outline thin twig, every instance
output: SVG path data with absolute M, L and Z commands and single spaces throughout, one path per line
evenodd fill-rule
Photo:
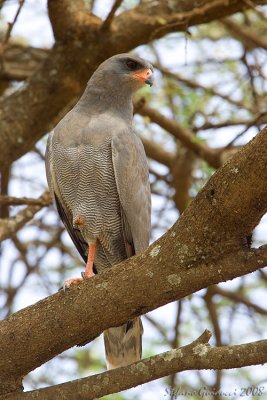
M 8 23 L 8 27 L 6 33 L 2 42 L 0 42 L 0 70 L 2 74 L 4 71 L 4 61 L 3 56 L 6 46 L 7 45 L 11 35 L 12 31 L 17 20 L 25 0 L 19 0 L 19 6 L 16 13 L 14 18 L 12 22 Z
M 257 304 L 256 304 L 249 300 L 246 296 L 242 294 L 237 292 L 233 292 L 229 290 L 222 289 L 222 288 L 217 286 L 213 286 L 212 288 L 213 294 L 216 294 L 227 298 L 236 303 L 244 304 L 247 308 L 251 309 L 260 314 L 263 315 L 267 316 L 267 309 L 262 307 Z
M 33 218 L 33 216 L 45 205 L 29 205 L 29 206 L 20 211 L 13 217 L 2 219 L 0 219 L 0 241 L 4 240 L 11 237 L 29 221 Z M 41 202 L 48 206 L 50 199 L 50 195 L 48 192 L 44 192 L 44 193 L 40 198 Z
M 0 195 L 0 204 L 3 205 L 12 205 L 16 206 L 25 205 L 31 205 L 46 206 L 50 204 L 52 200 L 48 198 L 50 197 L 45 197 L 45 198 L 42 196 L 36 199 L 37 198 L 28 198 L 24 197 L 20 198 L 6 195 Z
M 257 6 L 252 2 L 254 1 L 248 0 L 243 0 L 243 2 L 249 7 L 247 8 L 252 8 L 258 15 L 259 16 L 264 20 L 266 20 L 266 16 L 265 16 L 264 12 L 257 8 Z
M 208 87 L 192 79 L 189 79 L 184 77 L 177 73 L 174 73 L 170 71 L 166 68 L 156 64 L 153 65 L 165 75 L 178 81 L 193 89 L 200 89 L 204 91 L 213 96 L 216 96 L 221 98 L 231 104 L 239 108 L 243 108 L 253 113 L 255 112 L 255 110 L 252 105 L 248 104 L 245 104 L 242 102 L 234 99 L 229 96 L 219 92 L 215 89 L 212 87 Z
M 249 119 L 246 123 L 247 126 L 237 135 L 225 146 L 225 149 L 231 148 L 238 139 L 244 135 L 247 131 L 247 130 L 253 126 L 263 124 L 263 122 L 261 122 L 262 118 L 266 116 L 267 114 L 267 112 L 265 111 L 261 113 L 256 117 L 256 118 L 249 121 Z
M 101 27 L 101 30 L 105 30 L 109 29 L 110 26 L 114 18 L 115 14 L 117 10 L 120 6 L 122 4 L 123 0 L 115 0 L 115 1 L 107 17 L 103 23 Z
M 6 45 L 8 42 L 15 24 L 17 20 L 22 8 L 24 4 L 25 0 L 19 0 L 19 6 L 16 13 L 14 18 L 12 22 L 10 23 L 8 23 L 8 27 L 3 41 L 2 44 L 2 45 Z

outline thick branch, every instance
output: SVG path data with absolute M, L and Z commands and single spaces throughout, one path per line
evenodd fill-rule
M 128 319 L 171 301 L 185 296 L 210 284 L 217 283 L 258 269 L 260 265 L 266 265 L 267 261 L 267 248 L 245 252 L 240 251 L 238 255 L 229 257 L 216 264 L 204 265 L 179 271 L 166 261 L 164 265 L 164 273 L 162 273 L 162 262 L 158 263 L 150 250 L 152 256 L 142 257 L 130 260 L 126 264 L 117 266 L 111 270 L 75 286 L 67 293 L 61 292 L 47 298 L 36 304 L 14 314 L 0 324 L 1 342 L 3 346 L 0 363 L 1 386 L 2 393 L 18 390 L 22 378 L 26 373 L 47 361 L 59 353 L 78 343 L 93 339 L 108 327 L 120 325 Z M 152 285 L 152 280 L 156 281 L 158 285 Z M 70 333 L 62 336 L 62 331 Z M 243 365 L 233 364 L 233 368 Z
M 67 37 L 75 36 L 80 30 L 84 30 L 86 25 L 88 25 L 94 21 L 92 17 L 87 14 L 86 5 L 84 0 L 77 0 L 73 1 L 69 0 L 48 0 L 48 11 L 49 17 L 53 30 L 54 36 L 56 40 L 63 40 Z
M 149 358 L 125 367 L 120 368 L 85 378 L 54 386 L 47 388 L 24 393 L 14 394 L 7 396 L 3 396 L 2 400 L 28 400 L 32 399 L 45 400 L 49 399 L 58 400 L 73 400 L 73 395 L 75 392 L 75 400 L 92 400 L 110 394 L 119 392 L 151 381 L 178 372 L 189 370 L 212 369 L 225 369 L 238 368 L 246 366 L 263 364 L 267 362 L 267 340 L 265 340 L 239 345 L 220 347 L 212 347 L 207 343 L 211 335 L 209 331 L 205 331 L 197 340 L 188 345 Z
M 18 312 L 0 324 L 1 342 L 0 374 L 3 391 L 17 389 L 22 376 L 73 345 L 93 339 L 108 327 L 120 325 L 129 319 L 213 284 L 230 279 L 254 271 L 267 264 L 267 247 L 251 250 L 245 248 L 245 238 L 258 222 L 266 210 L 267 198 L 267 129 L 265 129 L 212 176 L 209 182 L 185 211 L 172 229 L 144 253 L 125 262 L 72 288 L 68 293 L 58 293 L 36 304 Z M 61 331 L 72 333 L 62 337 Z M 76 310 L 86 310 L 84 313 Z
M 126 17 L 131 19 L 129 22 L 134 18 L 135 24 L 138 23 L 138 34 L 141 40 L 146 38 L 144 43 L 163 36 L 171 32 L 178 31 L 186 31 L 191 26 L 210 22 L 249 8 L 247 1 L 234 0 L 230 2 L 226 2 L 223 0 L 202 0 L 196 4 L 196 1 L 182 2 L 174 2 L 173 3 L 163 1 L 155 2 L 146 2 L 142 3 L 133 10 L 127 11 L 118 16 L 116 20 L 117 35 L 120 35 L 121 27 L 124 26 Z M 251 1 L 251 5 L 266 4 L 266 0 L 255 1 Z
M 25 375 L 29 370 L 33 369 L 65 349 L 82 341 L 92 339 L 108 327 L 120 324 L 127 319 L 170 301 L 182 297 L 211 283 L 216 283 L 259 268 L 259 264 L 267 263 L 267 249 L 241 253 L 236 257 L 228 258 L 218 265 L 199 266 L 180 273 L 169 265 L 164 264 L 164 275 L 167 268 L 166 280 L 159 282 L 162 269 L 161 265 L 147 267 L 146 263 L 140 265 L 140 257 L 134 261 L 128 262 L 127 268 L 122 265 L 114 267 L 112 271 L 104 273 L 77 286 L 67 293 L 58 293 L 15 314 L 0 324 L 2 355 L 0 367 L 2 381 L 0 386 L 3 391 L 7 390 L 18 389 L 21 377 L 16 374 Z M 174 370 L 168 370 L 168 363 L 162 371 L 157 364 L 156 370 L 163 372 L 161 376 L 153 375 L 155 378 L 183 370 L 184 365 L 179 363 L 178 370 L 176 365 Z M 220 354 L 214 353 L 214 363 L 219 360 L 219 364 L 214 367 L 206 361 L 205 367 L 200 363 L 199 368 L 222 368 Z M 229 368 L 238 367 L 266 361 L 266 357 L 259 360 L 255 357 L 250 359 L 251 364 L 243 364 L 243 358 Z M 134 371 L 138 372 L 144 365 L 142 361 L 136 368 L 132 367 Z M 86 313 L 78 313 L 77 310 L 86 310 Z M 62 336 L 62 331 L 72 333 Z M 161 357 L 163 361 L 167 359 L 169 355 Z M 124 299 L 125 305 L 121 303 L 120 298 Z M 195 368 L 190 363 L 188 369 Z M 174 351 L 170 357 L 176 354 Z M 157 284 L 153 285 L 154 279 Z M 124 389 L 119 386 L 118 390 Z
M 51 51 L 47 49 L 35 48 L 18 44 L 10 43 L 5 46 L 5 50 L 2 56 L 2 64 L 1 79 L 8 80 L 17 80 L 19 81 L 24 80 L 32 76 L 41 66 L 43 62 Z
M 91 340 L 108 327 L 120 325 L 130 318 L 140 315 L 167 303 L 181 298 L 210 285 L 252 272 L 267 264 L 267 246 L 257 249 L 249 249 L 245 247 L 245 236 L 252 230 L 266 210 L 267 198 L 267 130 L 265 129 L 212 176 L 209 182 L 185 211 L 172 229 L 142 254 L 114 267 L 110 270 L 73 287 L 70 291 L 58 293 L 36 304 L 18 312 L 0 323 L 1 344 L 0 371 L 2 391 L 17 390 L 22 377 L 27 373 L 73 345 Z M 62 331 L 70 333 L 62 336 Z

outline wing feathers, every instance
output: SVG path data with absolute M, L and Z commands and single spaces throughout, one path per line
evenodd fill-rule
M 65 211 L 58 198 L 56 194 L 54 194 L 57 208 L 59 215 L 67 230 L 74 244 L 85 263 L 87 262 L 87 256 L 88 246 L 86 242 L 83 239 L 79 231 L 74 229 L 72 223 L 72 219 Z
M 148 173 L 148 167 L 146 157 L 142 143 L 135 133 L 130 130 L 128 131 L 123 131 L 112 138 L 111 147 L 112 145 L 112 155 L 113 165 L 116 183 L 122 210 L 124 235 L 127 239 L 128 243 L 133 241 L 136 254 L 145 249 L 149 243 L 151 222 L 150 221 L 150 210 L 151 206 L 150 201 L 151 197 Z
M 85 262 L 87 262 L 87 257 L 88 247 L 87 243 L 83 240 L 82 236 L 79 231 L 74 229 L 73 226 L 72 215 L 63 202 L 60 198 L 60 192 L 57 185 L 57 182 L 53 179 L 54 175 L 52 143 L 53 137 L 53 132 L 50 133 L 48 140 L 46 154 L 46 171 L 49 188 L 52 196 L 57 208 L 59 215 L 67 230 L 78 251 Z

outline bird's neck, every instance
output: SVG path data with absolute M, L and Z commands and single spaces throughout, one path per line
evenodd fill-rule
M 126 121 L 131 124 L 133 119 L 133 111 L 132 94 L 126 94 L 124 95 L 117 90 L 115 91 L 110 88 L 92 87 L 89 82 L 85 90 L 85 91 L 76 106 L 79 111 L 88 114 L 99 114 L 107 112 L 112 113 L 118 117 L 122 118 Z

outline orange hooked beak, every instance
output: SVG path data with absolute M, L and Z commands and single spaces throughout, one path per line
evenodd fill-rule
M 143 83 L 149 84 L 151 87 L 153 84 L 153 71 L 149 68 L 145 68 L 141 70 L 140 70 L 137 72 L 132 73 L 132 77 L 133 76 L 137 79 Z

